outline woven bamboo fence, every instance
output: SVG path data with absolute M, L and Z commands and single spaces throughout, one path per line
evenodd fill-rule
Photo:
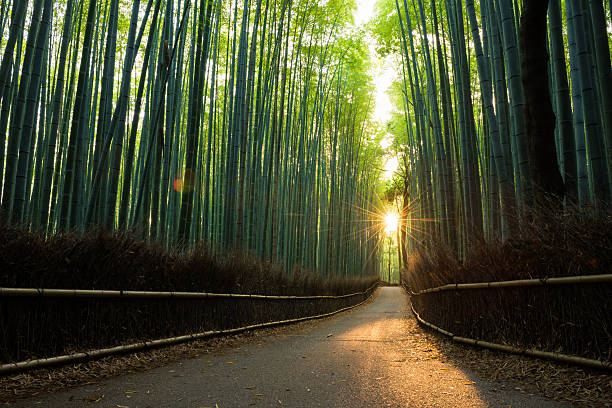
M 606 370 L 612 369 L 612 341 L 610 329 L 612 325 L 612 274 L 598 275 L 458 284 L 448 284 L 423 290 L 413 291 L 404 285 L 411 298 L 413 312 L 420 323 L 450 337 L 457 342 L 523 355 L 554 360 Z
M 208 337 L 328 316 L 346 310 L 364 302 L 379 284 L 375 284 L 363 292 L 334 296 L 276 296 L 195 292 L 165 292 L 16 288 L 0 288 L 0 364 L 0 374 L 81 360 Z

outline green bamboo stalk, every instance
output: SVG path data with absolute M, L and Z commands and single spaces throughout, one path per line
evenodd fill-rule
M 583 28 L 585 24 L 585 17 L 580 2 L 575 0 L 567 0 L 566 7 L 572 19 L 574 36 L 576 41 L 578 63 L 584 116 L 589 160 L 592 174 L 593 193 L 597 201 L 610 202 L 610 190 L 606 160 L 604 152 L 604 137 L 601 124 L 601 118 L 591 72 L 592 61 L 590 53 L 590 48 Z

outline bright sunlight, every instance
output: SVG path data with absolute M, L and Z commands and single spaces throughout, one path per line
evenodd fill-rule
M 399 221 L 399 215 L 396 211 L 391 211 L 386 214 L 384 219 L 385 225 L 385 232 L 389 235 L 390 235 L 396 232 L 398 227 Z
M 384 170 L 383 176 L 382 176 L 384 180 L 390 180 L 399 166 L 399 161 L 397 157 L 393 156 L 387 156 L 385 165 Z

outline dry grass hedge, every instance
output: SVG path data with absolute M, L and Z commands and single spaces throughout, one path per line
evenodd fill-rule
M 612 283 L 518 288 L 448 291 L 415 296 L 412 300 L 416 310 L 424 319 L 456 335 L 521 347 L 536 348 L 547 351 L 554 351 L 612 362 Z M 479 242 L 474 245 L 462 263 L 442 244 L 413 255 L 408 269 L 402 272 L 402 280 L 413 292 L 450 283 L 471 283 L 612 273 L 612 217 L 609 213 L 573 210 L 565 213 L 531 214 L 530 221 L 523 224 L 517 235 L 504 242 Z
M 28 233 L 16 228 L 0 227 L 0 287 L 31 287 L 85 289 L 179 291 L 204 291 L 208 292 L 289 295 L 338 295 L 362 291 L 377 279 L 371 277 L 359 279 L 340 277 L 332 277 L 324 281 L 321 277 L 296 268 L 288 276 L 280 266 L 236 253 L 213 257 L 203 246 L 189 252 L 168 250 L 158 244 L 149 244 L 124 232 L 110 233 L 98 230 L 84 235 L 68 234 L 59 234 L 47 239 L 38 234 Z
M 148 244 L 125 233 L 94 232 L 83 235 L 61 234 L 48 238 L 14 228 L 0 227 L 0 287 L 19 287 L 162 291 L 191 291 L 277 295 L 339 295 L 364 291 L 378 280 L 372 277 L 354 279 L 335 277 L 325 280 L 296 268 L 288 277 L 281 266 L 261 262 L 235 253 L 215 258 L 202 247 L 192 252 L 167 251 L 160 245 Z M 284 300 L 265 301 L 226 299 L 75 299 L 0 297 L 0 363 L 52 356 L 66 353 L 210 330 L 226 329 L 253 324 L 327 313 L 363 301 L 365 295 L 342 299 L 288 301 Z

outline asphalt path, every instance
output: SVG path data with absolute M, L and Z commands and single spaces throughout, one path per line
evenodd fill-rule
M 563 407 L 570 406 L 522 392 L 519 388 L 508 384 L 486 382 L 442 355 L 431 335 L 419 326 L 409 312 L 409 299 L 399 287 L 386 287 L 378 290 L 374 301 L 351 312 L 275 336 L 263 337 L 258 342 L 153 369 L 51 394 L 38 396 L 11 404 L 15 407 L 108 407 L 121 408 L 154 407 L 224 408 L 229 407 L 510 407 Z

